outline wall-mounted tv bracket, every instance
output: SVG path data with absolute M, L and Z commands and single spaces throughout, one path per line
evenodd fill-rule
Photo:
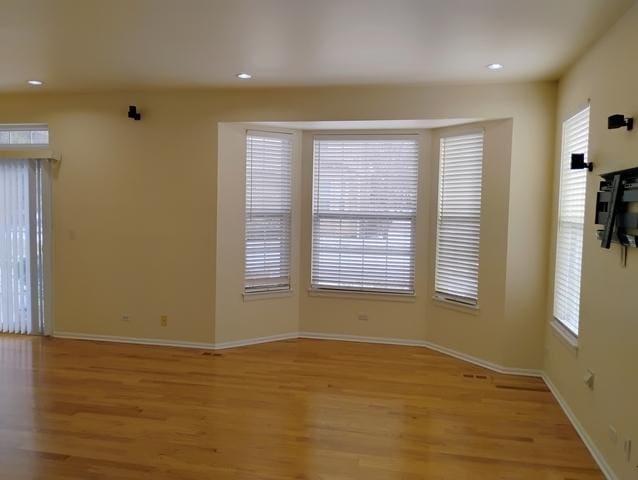
M 609 249 L 612 243 L 617 243 L 622 246 L 623 263 L 626 262 L 627 247 L 638 248 L 638 168 L 623 170 L 600 175 L 603 179 L 600 184 L 600 189 L 597 196 L 595 224 L 604 225 L 604 229 L 597 231 L 597 235 L 601 242 L 601 247 Z

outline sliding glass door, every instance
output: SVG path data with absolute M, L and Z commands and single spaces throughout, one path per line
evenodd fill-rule
M 48 244 L 50 217 L 50 166 L 48 160 L 40 159 L 0 159 L 0 333 L 45 334 L 49 317 L 49 286 L 50 256 Z

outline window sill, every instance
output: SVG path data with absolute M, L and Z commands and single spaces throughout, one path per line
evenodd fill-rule
M 334 290 L 326 289 L 320 289 L 310 288 L 308 291 L 308 296 L 315 297 L 337 298 L 344 299 L 366 300 L 373 301 L 384 301 L 410 303 L 416 302 L 417 298 L 415 294 L 383 293 L 360 291 Z
M 574 353 L 578 353 L 578 337 L 571 332 L 558 321 L 554 318 L 550 323 L 554 334 L 562 344 L 566 346 L 570 350 Z
M 255 301 L 289 297 L 294 296 L 294 292 L 291 290 L 275 290 L 271 291 L 251 292 L 245 292 L 242 294 L 244 302 L 248 302 Z
M 439 306 L 448 309 L 457 311 L 463 313 L 473 315 L 480 315 L 480 310 L 479 305 L 473 305 L 455 301 L 442 296 L 434 295 L 431 299 Z

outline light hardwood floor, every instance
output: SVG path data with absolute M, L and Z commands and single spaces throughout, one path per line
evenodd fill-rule
M 186 349 L 0 335 L 0 476 L 2 480 L 48 479 L 81 480 L 200 479 L 267 480 L 271 479 L 364 480 L 599 479 L 603 476 L 541 379 L 500 375 L 423 348 L 312 340 L 291 340 L 214 352 Z

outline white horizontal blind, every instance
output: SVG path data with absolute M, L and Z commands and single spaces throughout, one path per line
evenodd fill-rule
M 246 293 L 255 292 L 290 290 L 291 209 L 292 153 L 292 135 L 252 131 L 248 131 L 246 139 L 245 268 L 245 289 Z
M 436 262 L 435 283 L 435 292 L 437 296 L 463 303 L 474 305 L 478 303 L 480 224 L 481 211 L 482 171 L 484 144 L 484 133 L 480 132 L 442 138 L 440 144 Z
M 414 294 L 415 238 L 419 152 L 418 139 L 415 135 L 391 136 L 366 135 L 357 137 L 347 136 L 316 136 L 314 144 L 313 222 L 311 287 L 317 289 L 331 289 Z
M 0 126 L 0 146 L 45 146 L 49 144 L 49 133 L 47 125 L 43 124 L 20 124 L 10 125 L 4 124 Z
M 583 153 L 588 161 L 588 145 L 590 109 L 588 107 L 563 123 L 563 131 L 560 176 L 560 183 L 554 295 L 554 303 L 553 316 L 573 333 L 578 336 L 579 322 L 581 272 L 586 192 L 586 170 L 571 170 L 571 153 Z
M 32 266 L 31 243 L 29 165 L 28 160 L 0 160 L 0 333 L 32 333 L 31 272 Z

